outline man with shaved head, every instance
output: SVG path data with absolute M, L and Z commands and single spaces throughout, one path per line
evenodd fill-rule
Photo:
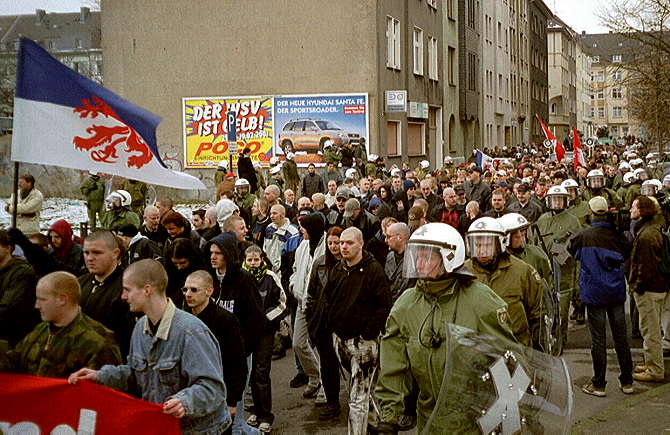
M 412 287 L 416 284 L 416 279 L 408 279 L 403 277 L 402 273 L 404 261 L 404 253 L 410 234 L 410 230 L 406 223 L 399 222 L 390 225 L 386 231 L 385 239 L 390 251 L 387 255 L 384 269 L 387 277 L 390 282 L 390 290 L 393 301 L 397 300 L 400 295 L 407 289 Z
M 100 324 L 82 313 L 79 304 L 81 290 L 76 277 L 69 273 L 60 271 L 51 273 L 40 279 L 37 285 L 35 308 L 39 310 L 42 322 L 10 351 L 0 362 L 0 371 L 6 371 L 48 377 L 65 377 L 82 366 L 97 369 L 107 364 L 121 364 L 121 355 L 118 346 L 108 340 L 112 333 Z
M 160 224 L 162 215 L 159 208 L 155 206 L 148 206 L 144 209 L 143 218 L 143 222 L 139 229 L 140 233 L 159 245 L 162 248 L 168 236 L 167 232 L 164 227 Z
M 280 203 L 279 199 L 281 194 L 280 188 L 276 185 L 270 185 L 265 188 L 263 195 L 263 199 L 267 201 L 270 207 Z
M 271 222 L 266 229 L 263 249 L 269 260 L 272 271 L 281 276 L 281 257 L 282 251 L 288 240 L 299 233 L 298 228 L 291 224 L 290 220 L 286 218 L 284 205 L 276 204 L 270 208 L 270 218 Z M 267 186 L 266 191 L 272 186 Z
M 83 368 L 70 375 L 69 382 L 76 383 L 80 380 L 88 380 L 126 392 L 137 390 L 141 399 L 162 405 L 163 412 L 179 419 L 182 432 L 186 434 L 205 433 L 223 433 L 232 422 L 226 402 L 226 389 L 224 385 L 220 350 L 216 339 L 208 327 L 196 317 L 176 308 L 174 304 L 166 295 L 168 276 L 162 265 L 157 260 L 145 259 L 131 264 L 123 274 L 123 291 L 122 298 L 129 306 L 132 312 L 145 314 L 136 323 L 133 331 L 127 365 L 107 365 L 96 371 L 89 368 Z
M 328 302 L 323 314 L 323 321 L 328 334 L 334 333 L 337 337 L 340 354 L 350 361 L 351 369 L 349 415 L 349 433 L 366 433 L 367 427 L 370 395 L 374 388 L 371 377 L 377 364 L 379 337 L 391 307 L 391 296 L 388 281 L 381 266 L 370 253 L 363 250 L 364 241 L 362 232 L 358 228 L 349 227 L 340 234 L 340 252 L 343 258 L 334 266 L 324 290 L 324 296 Z M 336 418 L 340 415 L 339 392 L 339 368 L 329 360 L 323 359 L 321 366 L 321 376 L 328 403 L 321 412 L 320 419 L 325 420 Z

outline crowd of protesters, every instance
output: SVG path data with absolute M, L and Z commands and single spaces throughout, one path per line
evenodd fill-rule
M 632 138 L 621 145 L 596 145 L 588 150 L 585 166 L 566 159 L 560 162 L 543 146 L 483 150 L 496 159 L 485 167 L 478 166 L 474 154 L 461 163 L 448 156 L 438 168 L 423 160 L 416 167 L 387 165 L 381 157 L 365 154 L 364 144 L 326 147 L 324 170 L 310 163 L 301 178 L 291 152 L 283 160 L 273 156 L 267 169 L 251 161 L 248 149 L 241 152 L 237 176 L 224 160 L 216 171 L 217 191 L 211 205 L 186 216 L 174 210 L 172 198 L 159 198 L 153 205 L 145 205 L 146 185 L 130 181 L 104 198 L 104 185 L 93 172 L 80 188 L 88 201 L 90 233 L 82 240 L 74 235 L 71 224 L 61 218 L 43 234 L 38 229 L 42 196 L 29 173 L 20 178 L 17 227 L 0 231 L 0 336 L 10 347 L 0 358 L 1 371 L 96 381 L 163 405 L 164 411 L 180 419 L 183 433 L 270 433 L 274 419 L 271 380 L 271 362 L 294 349 L 295 376 L 287 382 L 320 409 L 319 418 L 324 421 L 341 417 L 340 380 L 344 372 L 349 383 L 348 420 L 350 433 L 364 433 L 371 428 L 388 434 L 425 424 L 435 403 L 431 355 L 443 348 L 446 331 L 439 326 L 425 339 L 421 321 L 435 315 L 438 296 L 461 292 L 464 309 L 450 321 L 509 341 L 559 356 L 567 340 L 569 320 L 590 326 L 594 377 L 582 390 L 599 398 L 606 394 L 606 323 L 610 323 L 620 368 L 620 390 L 633 394 L 633 381 L 658 382 L 665 378 L 663 358 L 670 350 L 670 305 L 667 274 L 661 265 L 670 210 L 670 177 L 664 169 L 668 155 L 654 152 Z M 623 307 L 629 299 L 634 336 L 644 339 L 644 361 L 633 365 Z M 454 310 L 448 297 L 439 317 Z

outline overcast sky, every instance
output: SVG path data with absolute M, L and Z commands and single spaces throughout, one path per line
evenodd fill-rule
M 589 33 L 604 33 L 608 31 L 600 25 L 596 14 L 599 5 L 606 5 L 610 0 L 544 0 L 547 5 L 563 20 L 577 32 L 585 30 Z M 35 9 L 44 9 L 48 12 L 71 12 L 78 11 L 81 6 L 89 6 L 93 3 L 98 3 L 93 0 L 0 0 L 0 15 L 25 14 L 34 13 Z

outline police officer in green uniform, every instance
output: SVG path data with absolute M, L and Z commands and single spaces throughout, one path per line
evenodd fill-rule
M 621 200 L 612 189 L 606 187 L 606 178 L 602 170 L 598 169 L 595 169 L 588 172 L 586 180 L 586 185 L 587 187 L 582 194 L 584 201 L 588 203 L 589 200 L 596 196 L 600 196 L 606 198 L 611 207 L 618 209 L 623 205 Z
M 518 341 L 525 345 L 540 348 L 540 326 L 542 321 L 543 307 L 543 285 L 541 277 L 535 269 L 527 263 L 508 253 L 506 243 L 506 234 L 504 228 L 494 217 L 483 217 L 474 221 L 470 226 L 466 235 L 468 253 L 471 258 L 465 262 L 465 266 L 473 272 L 481 282 L 487 285 L 507 303 L 513 332 Z
M 519 346 L 510 327 L 507 304 L 486 285 L 478 281 L 474 275 L 464 267 L 465 249 L 463 240 L 457 230 L 447 224 L 430 223 L 421 227 L 412 234 L 405 250 L 403 277 L 409 279 L 418 279 L 416 287 L 406 290 L 395 303 L 387 319 L 385 331 L 380 344 L 380 369 L 376 392 L 380 413 L 379 433 L 397 433 L 399 419 L 416 409 L 418 432 L 422 431 L 435 407 L 444 373 L 446 355 L 446 324 L 451 323 L 491 336 L 512 347 Z M 454 413 L 441 413 L 435 425 L 446 433 L 461 433 L 477 430 L 477 424 L 468 417 Z
M 619 170 L 618 174 L 614 178 L 612 184 L 612 189 L 618 194 L 618 189 L 624 185 L 623 176 L 627 173 L 631 171 L 631 167 L 628 163 L 624 161 L 619 164 L 618 168 Z M 620 195 L 619 196 L 622 200 L 625 198 Z
M 578 263 L 569 254 L 567 250 L 568 239 L 582 229 L 579 219 L 567 210 L 569 203 L 569 194 L 563 186 L 552 186 L 548 191 L 545 198 L 547 207 L 549 211 L 540 216 L 531 234 L 530 241 L 534 244 L 539 244 L 541 238 L 551 256 L 554 274 L 559 273 L 560 285 L 560 335 L 558 339 L 560 343 L 567 343 L 567 335 L 568 319 L 571 297 L 574 291 L 578 293 Z
M 297 165 L 294 160 L 295 156 L 294 152 L 290 152 L 286 154 L 286 159 L 282 165 L 282 169 L 283 177 L 285 182 L 286 188 L 296 192 L 298 187 L 300 184 L 300 178 L 298 174 L 298 170 Z
M 127 191 L 131 196 L 131 202 L 130 209 L 134 212 L 139 216 L 143 215 L 144 208 L 146 203 L 146 199 L 148 190 L 148 186 L 144 183 L 140 181 L 130 179 L 126 179 L 122 184 L 121 189 Z
M 627 193 L 629 189 L 635 178 L 635 175 L 631 172 L 627 172 L 623 175 L 622 180 L 623 180 L 621 186 L 618 188 L 617 193 L 618 196 L 623 199 L 624 203 L 623 209 L 626 209 L 626 205 L 625 202 L 627 197 Z
M 566 179 L 561 184 L 567 191 L 570 197 L 568 211 L 574 215 L 579 219 L 580 224 L 584 227 L 587 225 L 587 218 L 589 215 L 588 201 L 584 200 L 580 194 L 578 183 L 572 179 Z
M 111 193 L 106 199 L 106 210 L 103 214 L 100 225 L 101 229 L 115 230 L 120 228 L 125 225 L 130 224 L 139 229 L 141 222 L 139 216 L 134 212 L 129 209 L 131 202 L 131 195 L 126 191 L 121 189 Z
M 80 188 L 81 193 L 85 196 L 87 204 L 89 230 L 92 231 L 97 229 L 98 217 L 102 218 L 105 189 L 105 186 L 99 175 L 94 171 L 89 171 L 90 176 L 83 183 Z
M 248 226 L 251 219 L 251 209 L 256 198 L 256 196 L 250 193 L 250 183 L 245 178 L 241 178 L 235 181 L 235 202 L 240 210 L 240 215 L 244 218 Z
M 637 196 L 640 196 L 640 192 L 641 186 L 643 182 L 649 179 L 648 173 L 642 168 L 638 168 L 633 171 L 635 177 L 633 180 L 626 193 L 625 204 L 625 209 L 630 210 L 632 203 Z

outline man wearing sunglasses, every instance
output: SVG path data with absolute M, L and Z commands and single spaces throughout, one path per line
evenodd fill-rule
M 239 322 L 235 315 L 216 305 L 211 299 L 214 290 L 212 276 L 202 269 L 189 274 L 182 289 L 186 306 L 184 310 L 193 314 L 208 326 L 218 341 L 221 350 L 223 370 L 223 376 L 227 394 L 226 399 L 231 416 L 235 418 L 237 404 L 242 398 L 248 371 Z

